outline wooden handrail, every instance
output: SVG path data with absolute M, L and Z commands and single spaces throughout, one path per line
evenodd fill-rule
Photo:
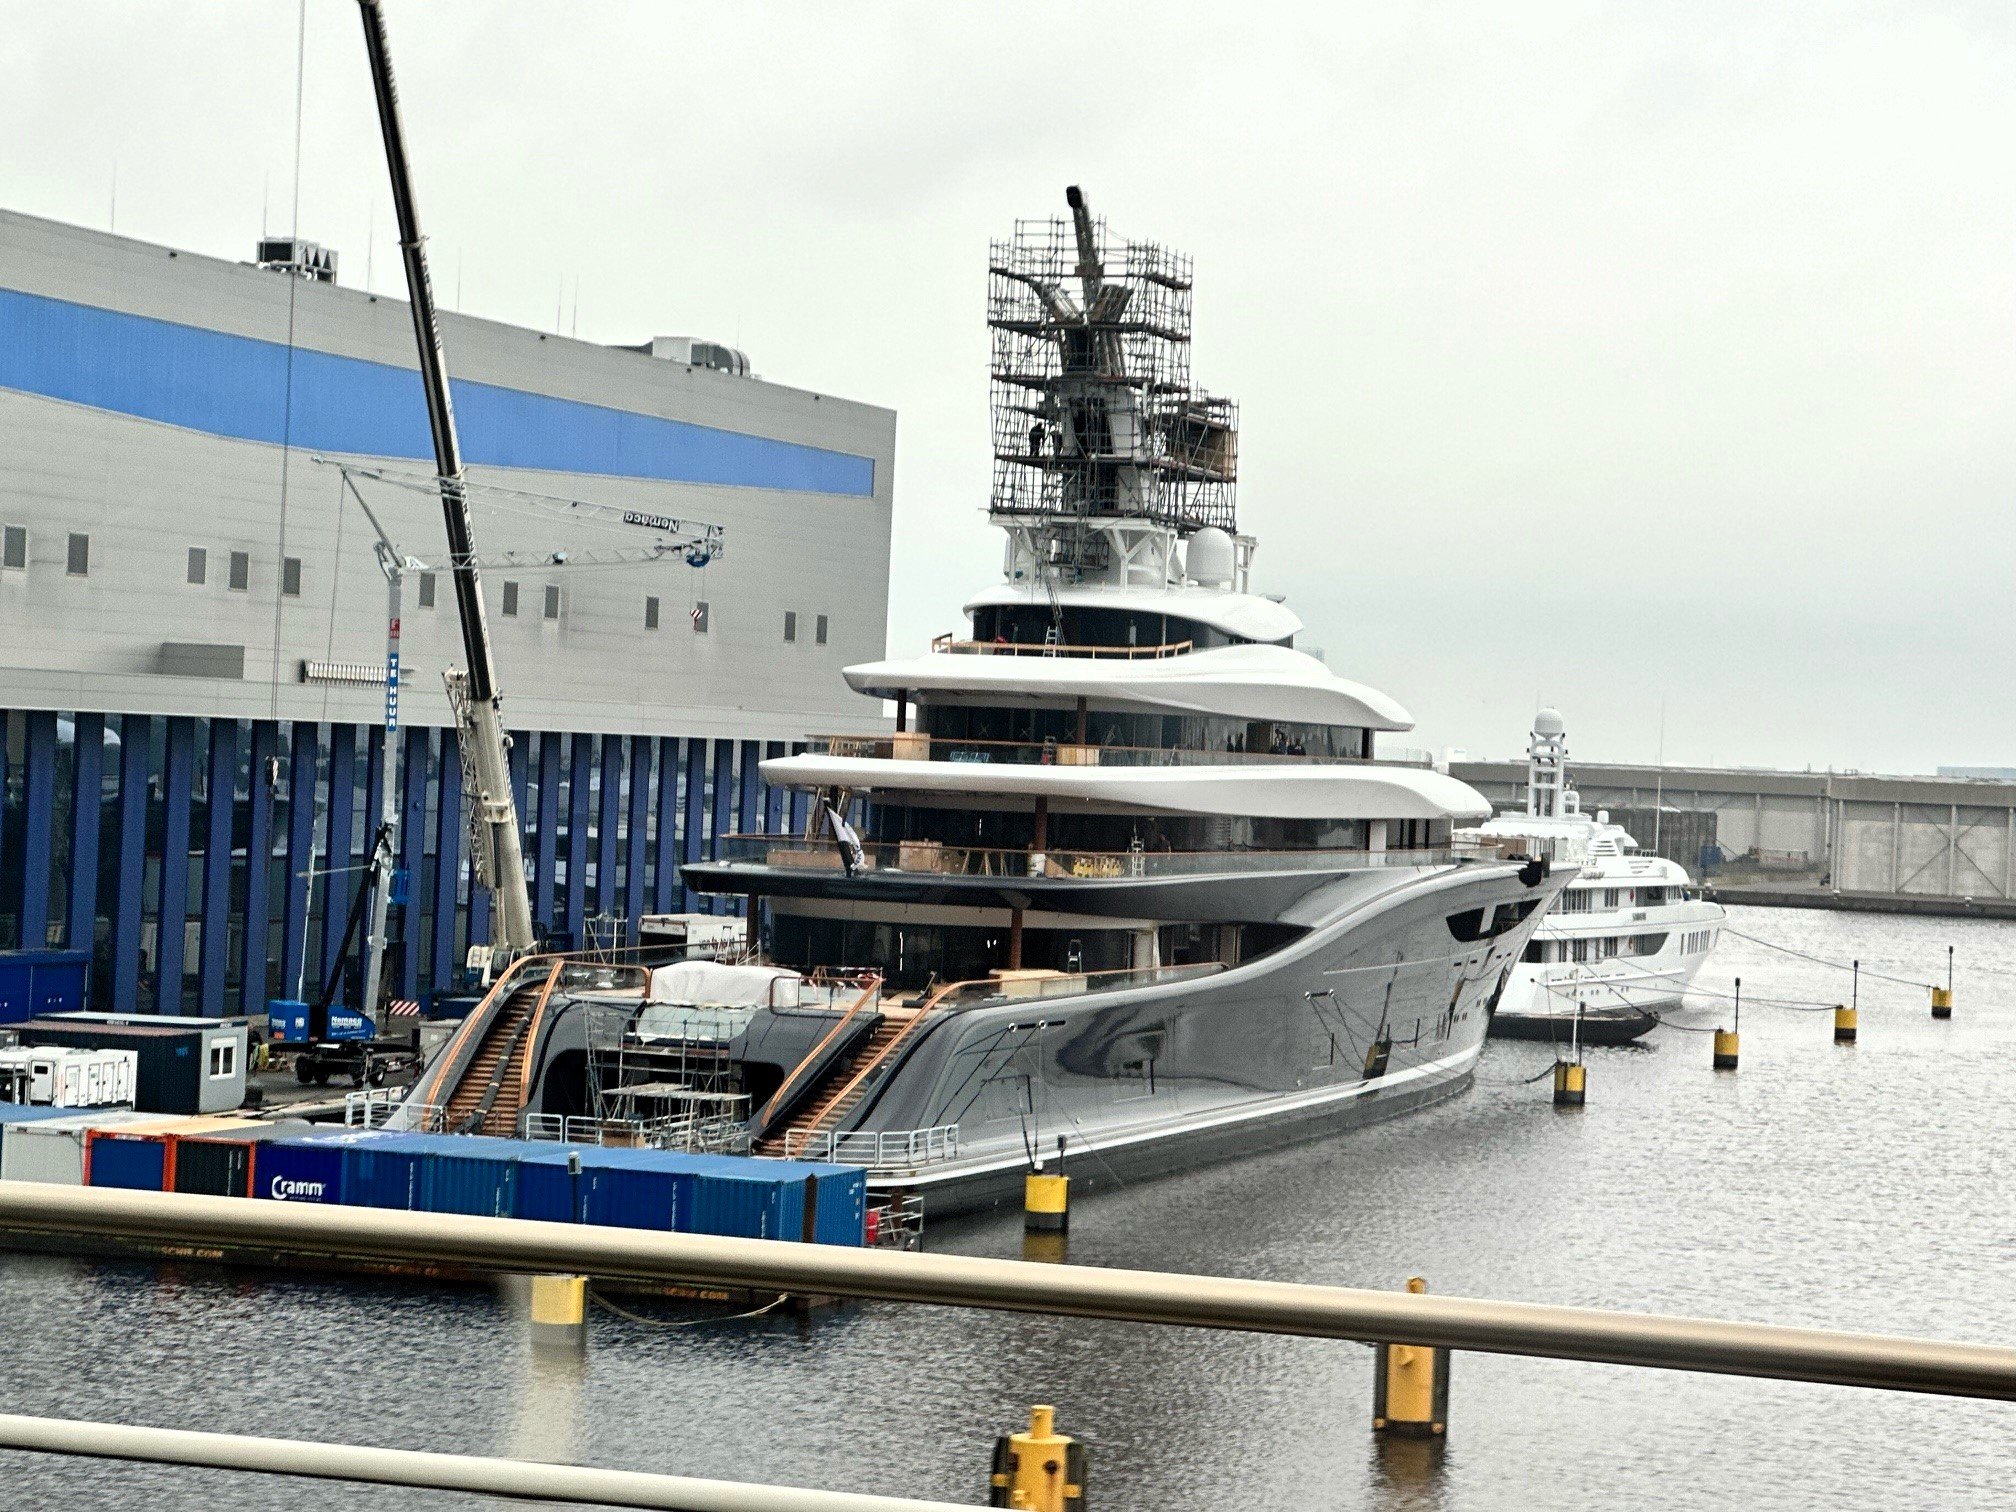
M 879 991 L 881 981 L 880 977 L 866 986 L 861 994 L 785 1079 L 753 1120 L 760 1126 L 765 1126 L 787 1092 L 791 1091 L 805 1071 L 815 1063 L 835 1038 L 851 1020 Z

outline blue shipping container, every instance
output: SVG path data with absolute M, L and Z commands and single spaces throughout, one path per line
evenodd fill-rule
M 589 1146 L 531 1144 L 519 1162 L 516 1216 L 546 1221 L 577 1222 L 672 1232 L 690 1201 L 691 1174 L 676 1166 L 663 1151 Z M 578 1177 L 569 1174 L 569 1158 L 578 1154 L 583 1169 Z
M 0 952 L 0 1023 L 15 1023 L 46 1014 L 77 1011 L 85 1009 L 90 953 L 85 951 L 39 949 Z
M 89 1185 L 159 1192 L 164 1189 L 168 1144 L 164 1139 L 121 1135 L 115 1130 L 94 1131 L 88 1136 L 86 1165 Z
M 398 1184 L 390 1169 L 395 1161 L 408 1162 L 407 1206 L 427 1212 L 507 1217 L 513 1216 L 519 1159 L 531 1147 L 527 1142 L 477 1136 L 442 1134 L 400 1134 L 376 1143 L 359 1156 L 385 1168 L 382 1189 L 385 1199 L 362 1198 L 371 1205 L 395 1206 L 389 1199 Z
M 795 1241 L 803 1238 L 807 1181 L 816 1183 L 813 1242 L 859 1247 L 865 1241 L 865 1170 L 855 1167 L 732 1156 L 675 1154 L 694 1177 L 691 1206 L 679 1226 L 682 1231 L 740 1237 Z
M 316 1130 L 265 1144 L 258 1153 L 254 1197 L 273 1200 L 335 1204 L 346 1202 L 346 1152 L 360 1145 L 394 1137 L 377 1131 L 330 1129 Z

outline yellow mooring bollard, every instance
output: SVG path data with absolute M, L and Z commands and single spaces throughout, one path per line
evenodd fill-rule
M 1025 1230 L 1060 1232 L 1068 1229 L 1069 1186 L 1070 1178 L 1062 1174 L 1046 1174 L 1040 1171 L 1030 1171 L 1025 1178 Z
M 1737 1070 L 1739 1065 L 1740 1035 L 1741 977 L 1735 979 L 1733 1027 L 1729 1029 L 1717 1028 L 1713 1036 L 1713 1068 L 1719 1070 Z
M 1952 992 L 1950 988 L 1935 987 L 1931 987 L 1931 1016 L 1935 1019 L 1950 1019 L 1952 1015 Z
M 1397 1437 L 1442 1438 L 1447 1433 L 1450 1352 L 1447 1348 L 1404 1344 L 1381 1344 L 1377 1348 L 1373 1426 L 1375 1432 Z M 1410 1277 L 1405 1288 L 1416 1296 L 1427 1291 L 1424 1277 Z
M 1833 1041 L 1838 1044 L 1853 1044 L 1857 1041 L 1858 1011 L 1854 1006 L 1836 1005 L 1833 1014 Z
M 1553 1102 L 1556 1107 L 1567 1106 L 1579 1107 L 1584 1105 L 1586 1086 L 1586 1067 L 1582 1062 L 1556 1061 L 1553 1072 Z
M 1054 1407 L 1040 1404 L 1031 1408 L 1029 1431 L 1001 1437 L 995 1444 L 988 1502 L 989 1507 L 1034 1509 L 1038 1512 L 1085 1512 L 1086 1456 L 1084 1446 L 1068 1436 L 1054 1432 Z
M 542 1275 L 533 1276 L 531 1286 L 531 1334 L 534 1345 L 542 1348 L 577 1349 L 585 1348 L 585 1299 L 586 1277 L 578 1275 Z

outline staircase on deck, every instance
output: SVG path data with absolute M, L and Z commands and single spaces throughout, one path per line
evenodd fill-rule
M 760 1141 L 755 1149 L 765 1155 L 783 1155 L 807 1136 L 837 1128 L 868 1094 L 876 1071 L 884 1065 L 933 1004 L 905 1008 L 884 1002 L 880 1024 L 862 1047 L 850 1060 L 836 1068 L 819 1094 L 787 1125 Z
M 532 1042 L 531 1023 L 550 991 L 550 980 L 542 973 L 511 994 L 491 1015 L 475 1053 L 463 1069 L 453 1093 L 446 1099 L 443 1127 L 450 1131 L 506 1137 L 516 1136 L 524 1095 L 526 1065 Z

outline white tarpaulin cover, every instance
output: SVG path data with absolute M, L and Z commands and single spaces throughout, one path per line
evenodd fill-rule
M 653 969 L 648 997 L 653 1004 L 744 1007 L 786 1006 L 796 1003 L 801 974 L 784 968 L 758 965 L 727 965 L 712 961 L 694 959 Z

